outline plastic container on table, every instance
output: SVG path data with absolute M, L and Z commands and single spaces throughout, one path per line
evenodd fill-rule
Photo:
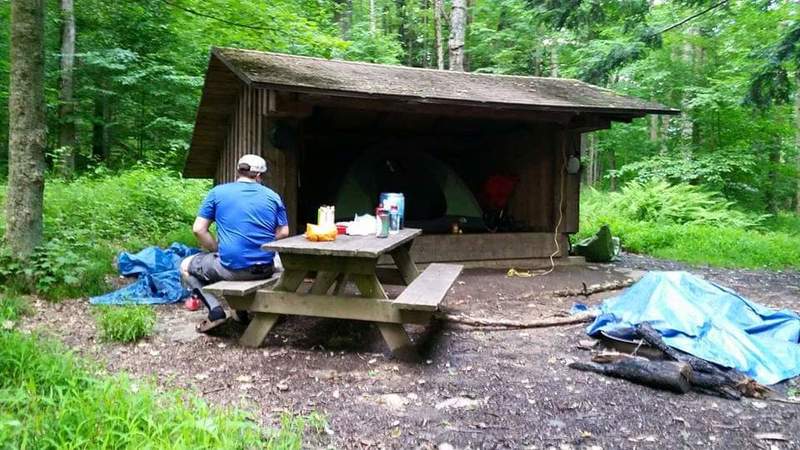
M 395 234 L 399 232 L 400 228 L 400 217 L 397 205 L 392 205 L 389 214 L 390 223 L 389 232 L 391 234 Z
M 403 193 L 380 193 L 378 204 L 387 211 L 391 211 L 392 206 L 397 206 L 399 217 L 399 229 L 404 228 L 405 200 Z
M 389 215 L 387 211 L 380 208 L 376 210 L 376 238 L 386 238 L 389 236 L 390 220 Z

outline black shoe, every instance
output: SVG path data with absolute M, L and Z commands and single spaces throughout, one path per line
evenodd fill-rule
M 208 318 L 209 322 L 214 322 L 226 318 L 226 314 L 224 310 L 221 306 L 218 306 L 213 309 L 209 311 Z

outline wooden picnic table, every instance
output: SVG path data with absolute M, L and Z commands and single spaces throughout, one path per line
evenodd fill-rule
M 259 347 L 282 314 L 370 321 L 376 324 L 388 346 L 395 354 L 402 357 L 413 354 L 410 340 L 402 324 L 407 323 L 427 323 L 461 271 L 461 266 L 449 264 L 431 264 L 421 275 L 409 252 L 415 238 L 422 233 L 417 229 L 404 229 L 386 238 L 340 235 L 332 242 L 311 242 L 301 235 L 262 245 L 263 250 L 277 251 L 284 269 L 274 287 L 266 288 L 257 282 L 220 282 L 205 288 L 226 298 L 232 308 L 249 310 L 254 317 L 240 341 L 244 346 Z M 379 257 L 389 254 L 407 288 L 394 300 L 389 299 L 376 273 Z M 360 295 L 356 296 L 347 293 L 345 287 L 352 282 Z M 314 277 L 309 289 L 301 289 L 304 279 Z

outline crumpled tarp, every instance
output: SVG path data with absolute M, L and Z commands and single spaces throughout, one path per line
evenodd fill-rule
M 178 243 L 173 243 L 165 250 L 155 246 L 146 248 L 135 254 L 121 252 L 118 258 L 118 268 L 121 276 L 138 276 L 137 281 L 116 291 L 90 299 L 90 304 L 158 304 L 175 303 L 188 296 L 189 292 L 182 286 L 179 268 L 182 259 L 200 251 Z
M 600 314 L 586 331 L 590 335 L 595 336 L 601 333 L 613 338 L 632 339 L 634 325 L 648 321 L 661 334 L 665 343 L 674 348 L 726 367 L 735 368 L 763 384 L 769 385 L 800 375 L 800 315 L 788 310 L 774 310 L 750 301 L 730 290 L 684 272 L 650 272 L 620 296 L 605 301 L 599 308 Z

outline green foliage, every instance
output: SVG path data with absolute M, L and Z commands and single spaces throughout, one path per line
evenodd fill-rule
M 0 294 L 0 327 L 2 327 L 2 323 L 6 321 L 14 322 L 19 320 L 23 316 L 28 315 L 32 313 L 32 308 L 26 299 L 20 296 L 14 295 Z
M 663 181 L 654 181 L 646 184 L 635 182 L 628 183 L 619 193 L 601 194 L 595 190 L 586 195 L 585 203 L 590 211 L 600 211 L 618 215 L 625 219 L 638 222 L 645 222 L 662 225 L 705 225 L 723 227 L 752 228 L 758 225 L 763 218 L 733 209 L 733 203 L 725 200 L 717 193 L 706 191 L 698 187 L 686 184 L 671 185 Z
M 147 336 L 150 336 L 156 323 L 156 314 L 152 307 L 147 305 L 124 305 L 122 306 L 102 306 L 98 307 L 95 313 L 95 320 L 102 339 L 109 341 L 128 342 L 133 342 Z
M 175 241 L 195 245 L 191 228 L 199 203 L 211 185 L 208 181 L 184 180 L 174 173 L 163 169 L 141 168 L 115 173 L 100 169 L 70 182 L 55 180 L 46 185 L 44 219 L 46 240 L 29 261 L 23 262 L 12 259 L 6 248 L 0 246 L 0 282 L 17 290 L 34 292 L 52 299 L 100 294 L 108 289 L 104 279 L 113 269 L 111 262 L 120 250 L 136 251 L 148 245 L 166 246 Z M 0 202 L 4 196 L 4 187 L 0 185 Z M 0 219 L 0 232 L 5 227 Z
M 351 40 L 341 54 L 342 57 L 346 59 L 362 61 L 385 64 L 398 64 L 403 57 L 403 48 L 396 36 L 384 33 L 371 33 L 368 28 L 367 24 L 357 24 L 351 31 Z
M 613 234 L 621 238 L 623 248 L 628 251 L 691 263 L 727 267 L 764 268 L 777 269 L 800 268 L 800 218 L 784 215 L 769 218 L 743 213 L 732 208 L 731 204 L 717 195 L 686 185 L 671 187 L 663 183 L 640 184 L 634 183 L 625 187 L 621 193 L 608 193 L 591 190 L 582 192 L 581 213 L 581 230 L 576 239 L 590 236 L 604 224 L 608 224 Z
M 149 383 L 135 381 L 123 375 L 111 376 L 96 376 L 97 369 L 79 360 L 57 343 L 13 332 L 0 332 L 0 444 L 1 448 L 40 449 L 86 448 L 232 449 L 253 448 L 301 448 L 303 425 L 309 420 L 301 417 L 283 423 L 287 428 L 268 432 L 269 440 L 248 415 L 241 411 L 209 407 L 205 402 L 192 395 L 176 391 L 162 393 Z
M 282 414 L 279 428 L 268 434 L 266 448 L 277 450 L 300 450 L 303 446 L 302 438 L 308 427 L 311 427 L 316 434 L 320 434 L 324 432 L 328 424 L 326 418 L 317 412 L 313 412 L 307 416 L 303 416 L 290 414 Z

